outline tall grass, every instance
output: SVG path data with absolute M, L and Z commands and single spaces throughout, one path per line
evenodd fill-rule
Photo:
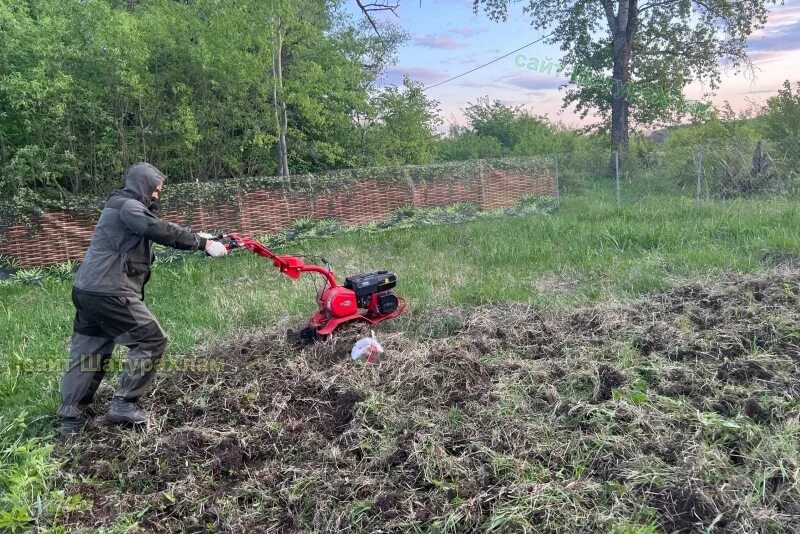
M 663 289 L 681 279 L 709 277 L 725 271 L 754 272 L 777 261 L 800 257 L 800 225 L 794 200 L 777 198 L 728 201 L 695 207 L 690 196 L 627 198 L 622 210 L 615 209 L 610 184 L 587 189 L 583 195 L 564 197 L 561 211 L 552 215 L 514 217 L 377 233 L 349 233 L 336 238 L 283 247 L 282 252 L 321 255 L 332 261 L 336 273 L 341 276 L 378 269 L 390 269 L 398 273 L 398 290 L 412 302 L 408 315 L 381 328 L 414 332 L 416 312 L 450 306 L 519 301 L 541 306 L 578 306 L 602 301 L 630 299 Z M 38 467 L 48 454 L 36 455 L 35 440 L 53 436 L 61 366 L 66 359 L 73 309 L 70 299 L 70 281 L 47 278 L 38 286 L 0 286 L 0 480 L 1 527 L 25 522 L 24 514 L 48 513 L 48 506 L 64 506 L 64 498 L 48 486 L 48 468 Z M 311 275 L 296 282 L 282 276 L 264 259 L 242 252 L 217 261 L 199 257 L 157 267 L 145 299 L 171 337 L 167 357 L 190 353 L 198 344 L 280 324 L 301 324 L 314 310 L 315 281 Z M 49 495 L 38 508 L 31 505 L 33 495 Z

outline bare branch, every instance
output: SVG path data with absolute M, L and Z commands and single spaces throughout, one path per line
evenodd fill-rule
M 358 6 L 372 26 L 378 36 L 380 37 L 380 33 L 376 24 L 370 13 L 384 11 L 389 11 L 396 16 L 398 16 L 396 12 L 399 6 L 399 0 L 398 0 L 391 4 L 378 2 L 367 3 L 363 3 L 362 0 L 355 0 Z
M 650 2 L 641 6 L 639 9 L 640 13 L 645 11 L 649 9 L 671 5 L 674 5 L 679 0 L 667 0 L 659 2 Z

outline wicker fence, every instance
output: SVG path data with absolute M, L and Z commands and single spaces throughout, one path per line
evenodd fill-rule
M 223 184 L 179 184 L 166 189 L 170 194 L 164 198 L 163 218 L 196 231 L 219 229 L 250 235 L 274 234 L 303 216 L 318 219 L 334 218 L 344 225 L 356 225 L 385 219 L 395 210 L 403 206 L 434 207 L 469 201 L 484 211 L 510 206 L 526 195 L 556 195 L 558 191 L 557 177 L 551 160 L 547 158 L 516 158 L 500 160 L 486 160 L 466 166 L 461 164 L 380 169 L 363 169 L 331 175 L 260 179 L 248 181 L 227 181 Z M 51 265 L 72 259 L 81 260 L 88 246 L 99 211 L 73 210 L 52 211 L 19 219 L 0 232 L 0 254 L 17 260 L 22 267 Z M 218 193 L 201 198 L 195 194 L 197 190 L 214 190 Z

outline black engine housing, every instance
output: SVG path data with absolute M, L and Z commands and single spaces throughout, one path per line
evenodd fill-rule
M 397 307 L 397 298 L 392 289 L 396 288 L 396 275 L 384 270 L 375 272 L 347 277 L 345 281 L 344 287 L 353 291 L 356 295 L 359 308 L 367 308 L 374 294 L 379 293 L 377 305 L 380 312 L 385 314 L 394 311 Z

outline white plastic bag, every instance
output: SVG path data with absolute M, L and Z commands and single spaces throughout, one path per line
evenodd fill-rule
M 360 339 L 353 347 L 351 351 L 351 358 L 355 361 L 363 359 L 368 363 L 373 364 L 380 362 L 380 356 L 384 351 L 381 345 L 374 336 Z

